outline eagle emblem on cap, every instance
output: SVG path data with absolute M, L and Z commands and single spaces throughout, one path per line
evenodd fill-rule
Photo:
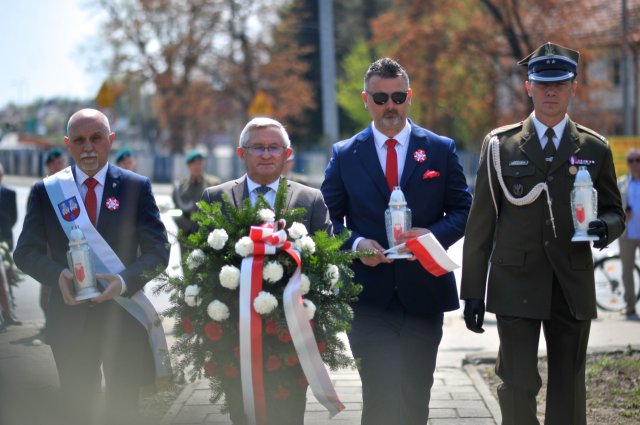
M 554 48 L 553 44 L 549 43 L 548 42 L 545 46 L 545 55 L 547 56 L 551 56 L 555 55 Z

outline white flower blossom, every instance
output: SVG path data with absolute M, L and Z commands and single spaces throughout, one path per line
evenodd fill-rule
M 261 209 L 257 211 L 258 220 L 263 223 L 273 223 L 275 220 L 275 212 L 269 209 Z
M 314 318 L 316 310 L 316 306 L 315 305 L 312 301 L 307 299 L 303 299 L 303 304 L 305 311 L 307 314 L 309 320 L 311 320 Z
M 265 263 L 263 269 L 263 279 L 269 282 L 274 283 L 278 281 L 283 278 L 284 271 L 283 267 L 276 261 L 270 261 Z
M 293 222 L 288 230 L 289 237 L 294 240 L 296 240 L 304 236 L 307 236 L 308 234 L 307 228 L 301 223 L 297 222 Z
M 302 273 L 301 272 L 300 281 L 300 287 L 301 295 L 305 295 L 309 292 L 311 283 L 310 280 L 306 274 Z
M 329 264 L 326 269 L 325 273 L 325 277 L 329 280 L 331 287 L 335 286 L 339 279 L 340 274 L 339 269 L 336 265 L 332 264 Z
M 236 289 L 239 285 L 240 277 L 240 270 L 234 266 L 226 265 L 221 268 L 219 275 L 220 285 L 228 289 L 232 290 Z
M 275 296 L 265 291 L 261 291 L 258 295 L 254 300 L 253 305 L 257 313 L 264 315 L 271 313 L 278 305 L 278 301 Z
M 203 264 L 204 264 L 206 258 L 204 253 L 201 249 L 196 249 L 189 254 L 186 261 L 187 265 L 187 267 L 191 270 L 192 270 L 198 267 Z
M 294 242 L 294 247 L 300 251 L 304 254 L 313 254 L 315 251 L 315 243 L 311 237 L 307 236 L 304 236 Z
M 250 237 L 244 236 L 237 241 L 235 245 L 235 250 L 237 254 L 243 257 L 247 257 L 253 253 L 254 244 Z
M 208 304 L 207 311 L 208 315 L 215 321 L 220 322 L 225 320 L 229 318 L 230 314 L 229 308 L 223 303 L 218 300 L 215 300 Z
M 184 294 L 185 303 L 190 307 L 194 307 L 199 306 L 202 302 L 202 298 L 199 296 L 200 292 L 200 287 L 197 285 L 190 285 L 185 288 L 185 296 Z
M 207 242 L 209 246 L 215 250 L 219 250 L 223 248 L 226 243 L 228 239 L 228 233 L 223 229 L 215 229 L 208 235 Z

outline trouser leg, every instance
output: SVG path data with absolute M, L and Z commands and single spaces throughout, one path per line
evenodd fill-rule
M 619 238 L 620 257 L 622 265 L 622 278 L 624 289 L 624 299 L 626 306 L 626 313 L 632 313 L 635 311 L 636 298 L 635 287 L 635 256 L 637 248 L 640 244 L 640 240 L 630 239 L 624 237 Z

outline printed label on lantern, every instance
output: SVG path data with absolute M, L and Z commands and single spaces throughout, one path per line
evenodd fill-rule
M 76 280 L 80 283 L 82 283 L 86 277 L 84 268 L 82 264 L 75 264 L 74 267 L 74 271 Z
M 401 224 L 397 223 L 393 225 L 393 237 L 396 242 L 399 238 L 399 236 L 403 233 L 403 229 Z
M 582 204 L 578 204 L 576 207 L 576 218 L 579 223 L 583 223 L 585 220 L 585 210 L 583 205 Z

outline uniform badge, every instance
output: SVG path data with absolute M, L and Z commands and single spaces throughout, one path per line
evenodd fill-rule
M 513 185 L 512 191 L 514 195 L 519 197 L 523 195 L 524 189 L 523 185 L 521 183 L 517 183 Z
M 574 155 L 575 156 L 571 156 L 569 161 L 571 165 L 586 166 L 592 165 L 595 164 L 595 160 L 583 159 L 578 158 Z
M 511 166 L 524 166 L 528 165 L 528 160 L 513 160 L 515 161 L 510 161 L 508 165 Z
M 571 175 L 576 175 L 577 171 L 577 167 L 575 165 L 571 165 L 568 170 Z
M 81 212 L 79 204 L 75 196 L 67 199 L 59 203 L 58 207 L 64 220 L 71 222 L 78 218 Z

